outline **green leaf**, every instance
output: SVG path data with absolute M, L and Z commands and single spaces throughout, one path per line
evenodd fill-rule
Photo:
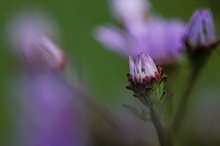
M 150 114 L 148 110 L 144 108 L 137 108 L 131 105 L 127 105 L 123 104 L 122 106 L 123 106 L 131 113 L 136 117 L 141 120 L 145 121 L 149 121 L 151 118 L 150 119 Z

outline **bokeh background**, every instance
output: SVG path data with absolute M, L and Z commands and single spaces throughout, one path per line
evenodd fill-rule
M 14 90 L 13 85 L 14 80 L 21 70 L 22 66 L 22 61 L 17 58 L 12 52 L 7 43 L 6 30 L 8 21 L 11 17 L 22 9 L 29 7 L 38 7 L 45 10 L 54 17 L 60 30 L 62 40 L 60 45 L 67 54 L 73 70 L 79 71 L 77 75 L 81 83 L 95 99 L 104 105 L 114 112 L 119 111 L 127 111 L 120 105 L 134 100 L 130 91 L 124 89 L 127 82 L 126 75 L 129 69 L 127 59 L 106 49 L 93 38 L 93 31 L 96 26 L 108 23 L 113 23 L 108 0 L 95 0 L 91 1 L 81 0 L 74 0 L 70 1 L 66 0 L 33 0 L 29 1 L 25 0 L 1 0 L 0 5 L 0 93 L 0 145 L 3 146 L 10 141 L 14 129 L 13 125 L 15 117 L 12 111 L 14 105 L 12 95 Z M 191 130 L 197 125 L 203 125 L 200 130 L 202 138 L 208 132 L 213 131 L 220 139 L 220 126 L 217 124 L 210 124 L 214 121 L 216 123 L 220 122 L 220 71 L 219 67 L 220 61 L 220 53 L 216 50 L 202 72 L 197 83 L 191 98 L 190 111 L 188 115 L 188 122 L 184 125 Z M 220 2 L 216 0 L 169 0 L 163 1 L 155 0 L 151 0 L 152 10 L 165 18 L 179 18 L 186 22 L 188 21 L 191 15 L 196 8 L 207 7 L 211 9 L 215 22 L 217 36 L 219 36 L 220 27 L 220 13 L 219 6 Z M 187 78 L 188 74 L 188 69 L 185 63 L 175 82 L 169 84 L 175 85 L 174 91 L 174 98 L 179 95 L 184 87 L 184 82 Z M 190 139 L 188 135 L 182 133 L 183 136 Z M 186 141 L 182 141 L 183 145 L 188 143 Z M 175 101 L 178 102 L 178 97 Z

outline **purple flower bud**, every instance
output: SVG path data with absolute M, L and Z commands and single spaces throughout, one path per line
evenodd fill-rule
M 187 31 L 186 36 L 189 41 L 190 45 L 194 46 L 192 47 L 201 46 L 205 46 L 210 44 L 216 41 L 215 32 L 215 30 L 212 17 L 211 12 L 209 9 L 199 9 L 195 11 L 190 20 L 187 26 Z
M 9 28 L 10 34 L 10 40 L 9 40 L 11 45 L 15 50 L 19 49 L 19 51 L 18 52 L 22 54 L 25 61 L 29 66 L 30 67 L 39 69 L 40 68 L 58 69 L 63 67 L 65 64 L 66 59 L 66 55 L 64 53 L 52 40 L 49 36 L 51 36 L 56 37 L 55 33 L 56 31 L 54 25 L 49 18 L 42 16 L 46 16 L 36 11 L 27 11 L 29 12 L 24 12 L 15 17 L 11 23 Z

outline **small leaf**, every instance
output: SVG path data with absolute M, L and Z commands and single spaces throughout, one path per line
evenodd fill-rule
M 131 113 L 139 119 L 145 121 L 149 121 L 150 119 L 150 115 L 148 110 L 147 112 L 147 110 L 143 108 L 139 109 L 133 106 L 129 105 L 122 104 L 124 105 L 121 106 L 123 106 Z

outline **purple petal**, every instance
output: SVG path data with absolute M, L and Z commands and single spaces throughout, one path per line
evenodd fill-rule
M 95 38 L 101 43 L 107 47 L 107 48 L 112 50 L 116 52 L 117 53 L 124 55 L 127 54 L 127 46 L 125 38 L 123 34 L 120 30 L 115 27 L 111 26 L 106 27 L 104 26 L 99 26 L 101 27 L 97 27 L 95 31 Z

